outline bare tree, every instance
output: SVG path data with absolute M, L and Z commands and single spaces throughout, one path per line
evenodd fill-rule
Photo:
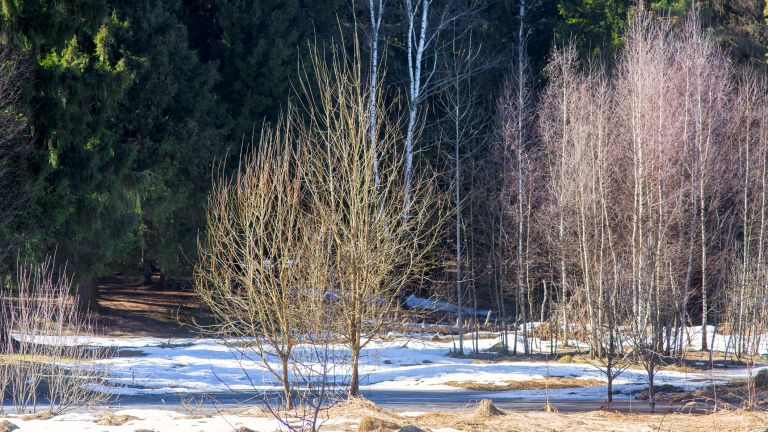
M 98 362 L 111 354 L 108 350 L 80 346 L 70 336 L 91 336 L 96 333 L 88 315 L 84 315 L 77 309 L 77 299 L 70 294 L 72 290 L 71 279 L 65 271 L 54 268 L 54 258 L 48 258 L 40 264 L 18 263 L 15 284 L 18 290 L 14 293 L 4 290 L 0 294 L 0 313 L 9 330 L 8 338 L 3 349 L 5 358 L 0 368 L 0 407 L 9 395 L 13 406 L 19 413 L 28 410 L 35 411 L 42 406 L 55 414 L 78 408 L 95 406 L 109 399 L 104 387 L 104 381 L 108 374 L 107 366 Z
M 369 86 L 371 95 L 369 99 L 369 115 L 371 119 L 370 132 L 370 144 L 373 150 L 373 166 L 374 174 L 378 182 L 380 180 L 378 176 L 378 157 L 377 144 L 378 138 L 375 126 L 378 114 L 377 110 L 378 88 L 380 81 L 379 51 L 380 31 L 384 13 L 385 0 L 367 0 L 366 6 L 367 6 L 371 23 L 370 50 Z
M 517 329 L 522 322 L 524 335 L 523 340 L 525 353 L 529 351 L 527 336 L 528 328 L 525 324 L 533 311 L 531 306 L 526 310 L 526 299 L 530 298 L 528 237 L 532 197 L 532 189 L 527 188 L 533 176 L 532 172 L 535 159 L 532 155 L 532 137 L 527 128 L 533 117 L 529 87 L 529 74 L 525 52 L 525 39 L 518 41 L 518 55 L 514 67 L 514 73 L 505 86 L 498 108 L 498 117 L 499 142 L 491 153 L 501 161 L 501 181 L 498 203 L 502 226 L 513 225 L 514 229 L 510 231 L 503 229 L 499 230 L 502 247 L 503 261 L 513 261 L 515 318 L 515 339 L 517 339 Z M 523 37 L 523 26 L 521 22 L 519 35 Z M 513 352 L 517 350 L 515 341 Z
M 477 114 L 476 106 L 478 102 L 474 90 L 474 76 L 480 68 L 478 61 L 480 54 L 480 48 L 474 45 L 471 36 L 466 43 L 460 45 L 457 38 L 453 39 L 452 55 L 446 57 L 446 69 L 454 81 L 446 90 L 439 101 L 446 114 L 442 135 L 453 148 L 453 201 L 455 216 L 454 230 L 456 270 L 455 279 L 455 297 L 457 302 L 458 354 L 464 356 L 464 293 L 462 285 L 464 281 L 463 267 L 462 238 L 463 229 L 462 212 L 463 201 L 462 194 L 462 161 L 465 152 L 471 155 L 473 149 L 467 149 L 466 145 L 472 143 L 478 136 L 481 126 Z
M 686 81 L 686 92 L 685 99 L 689 101 L 690 122 L 691 158 L 691 182 L 698 205 L 693 208 L 698 211 L 698 234 L 700 246 L 701 320 L 702 327 L 701 350 L 707 350 L 707 328 L 710 311 L 708 300 L 710 285 L 710 262 L 714 257 L 707 255 L 717 231 L 709 232 L 721 195 L 723 183 L 715 180 L 715 174 L 724 169 L 722 156 L 728 153 L 723 151 L 723 147 L 717 145 L 719 134 L 725 130 L 726 108 L 726 100 L 729 92 L 730 72 L 727 61 L 711 36 L 704 33 L 696 16 L 688 20 L 683 36 L 686 56 L 681 59 Z
M 566 209 L 569 196 L 569 188 L 567 167 L 570 133 L 570 116 L 572 112 L 572 97 L 577 79 L 576 64 L 577 56 L 575 44 L 571 43 L 562 49 L 553 51 L 553 55 L 545 70 L 550 83 L 542 97 L 539 119 L 539 134 L 544 150 L 548 156 L 547 163 L 549 170 L 549 197 L 547 205 L 548 216 L 541 220 L 552 221 L 557 237 L 548 239 L 552 250 L 558 261 L 557 265 L 560 294 L 559 299 L 562 316 L 561 322 L 563 343 L 567 345 L 570 332 L 567 306 L 568 296 L 568 281 L 566 257 Z
M 209 200 L 205 238 L 199 244 L 199 261 L 195 270 L 195 290 L 218 321 L 214 324 L 201 327 L 205 331 L 221 337 L 237 339 L 230 346 L 240 358 L 262 364 L 283 386 L 283 402 L 288 410 L 294 408 L 290 372 L 294 350 L 305 334 L 317 330 L 305 312 L 319 303 L 329 286 L 322 269 L 314 260 L 322 258 L 315 249 L 325 247 L 312 217 L 304 208 L 303 168 L 309 161 L 301 149 L 306 142 L 297 124 L 297 115 L 291 108 L 274 128 L 265 127 L 261 133 L 257 149 L 241 157 L 240 168 L 233 178 L 216 178 Z M 276 366 L 272 361 L 273 357 L 279 359 Z
M 583 330 L 592 361 L 612 379 L 611 368 L 620 373 L 630 345 L 632 360 L 642 363 L 648 378 L 650 404 L 655 404 L 653 380 L 666 355 L 683 348 L 683 336 L 672 328 L 684 328 L 694 281 L 696 257 L 701 270 L 702 330 L 705 338 L 711 286 L 723 287 L 723 258 L 733 232 L 733 176 L 733 135 L 728 132 L 731 92 L 728 66 L 708 35 L 702 32 L 694 16 L 682 31 L 675 31 L 666 23 L 639 12 L 627 30 L 626 44 L 610 76 L 603 66 L 580 69 L 573 49 L 556 50 L 547 69 L 549 81 L 538 110 L 540 135 L 550 168 L 548 197 L 541 223 L 558 234 L 550 236 L 549 253 L 558 263 L 561 285 L 570 284 L 561 296 L 564 329 L 570 328 L 568 309 Z M 753 208 L 751 218 L 757 220 L 758 207 Z M 743 169 L 750 173 L 760 172 L 756 167 Z M 741 310 L 739 320 L 744 321 L 747 313 Z
M 439 212 L 437 197 L 430 178 L 423 176 L 411 177 L 409 190 L 401 177 L 405 159 L 397 150 L 400 135 L 398 126 L 382 114 L 390 111 L 382 102 L 386 99 L 381 91 L 377 95 L 378 115 L 373 126 L 378 138 L 377 146 L 379 182 L 373 170 L 374 155 L 367 139 L 374 121 L 369 114 L 371 92 L 362 77 L 356 38 L 351 56 L 336 48 L 331 54 L 331 61 L 326 63 L 319 52 L 314 52 L 309 73 L 303 79 L 302 88 L 307 96 L 304 106 L 308 114 L 307 134 L 311 137 L 309 164 L 306 174 L 310 211 L 319 226 L 326 230 L 328 274 L 332 282 L 331 295 L 335 300 L 342 333 L 350 350 L 351 364 L 349 396 L 358 396 L 360 383 L 359 364 L 362 349 L 389 323 L 393 313 L 400 305 L 400 294 L 405 287 L 419 280 L 428 263 L 427 257 L 437 240 L 443 217 Z M 406 189 L 411 196 L 406 204 Z

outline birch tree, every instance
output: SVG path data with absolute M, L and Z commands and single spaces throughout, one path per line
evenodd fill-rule
M 369 99 L 369 115 L 371 119 L 371 123 L 369 131 L 369 138 L 373 153 L 373 169 L 376 180 L 379 183 L 377 141 L 378 141 L 375 125 L 377 121 L 378 111 L 377 113 L 378 88 L 380 79 L 379 52 L 380 31 L 384 13 L 384 8 L 385 4 L 384 0 L 367 0 L 366 5 L 368 9 L 371 24 L 370 47 L 370 55 L 369 86 L 371 95 Z
M 499 142 L 500 149 L 493 153 L 501 162 L 501 190 L 498 201 L 500 213 L 501 226 L 513 225 L 512 234 L 506 234 L 510 232 L 502 228 L 500 234 L 504 257 L 503 261 L 513 260 L 515 312 L 516 330 L 521 320 L 524 325 L 524 352 L 529 353 L 526 322 L 533 312 L 532 305 L 525 306 L 530 296 L 528 238 L 530 231 L 528 225 L 531 212 L 532 192 L 527 189 L 531 179 L 534 161 L 532 156 L 533 136 L 528 130 L 533 118 L 533 109 L 531 102 L 530 80 L 526 49 L 525 18 L 527 4 L 523 0 L 520 4 L 518 20 L 518 38 L 516 45 L 512 76 L 507 82 L 498 106 L 499 118 L 497 127 L 500 131 Z M 515 342 L 514 353 L 518 349 Z
M 451 84 L 451 79 L 443 80 L 438 68 L 441 62 L 440 55 L 458 38 L 463 38 L 471 26 L 460 24 L 467 22 L 477 9 L 473 1 L 467 6 L 453 0 L 442 2 L 434 0 L 403 0 L 405 20 L 405 49 L 407 76 L 406 98 L 408 107 L 406 118 L 404 144 L 405 151 L 404 160 L 404 174 L 406 210 L 411 199 L 411 192 L 414 176 L 414 156 L 418 151 L 416 145 L 421 127 L 422 106 L 427 98 Z M 453 38 L 445 38 L 445 32 L 453 26 Z M 456 29 L 457 22 L 460 25 L 458 33 Z
M 549 244 L 556 260 L 557 282 L 559 286 L 559 297 L 563 343 L 568 345 L 569 325 L 567 302 L 569 294 L 568 283 L 566 241 L 566 209 L 569 196 L 566 163 L 568 158 L 572 104 L 572 96 L 577 78 L 577 53 L 575 44 L 571 43 L 561 49 L 555 50 L 545 72 L 550 83 L 542 96 L 539 119 L 539 134 L 543 147 L 548 155 L 546 161 L 549 172 L 547 222 L 550 223 L 556 235 L 550 237 Z

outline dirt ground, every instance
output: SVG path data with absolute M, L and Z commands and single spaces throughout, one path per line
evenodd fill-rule
M 144 284 L 140 278 L 110 277 L 99 279 L 99 311 L 94 316 L 99 332 L 111 336 L 189 337 L 197 335 L 191 327 L 183 324 L 200 315 L 201 309 L 200 301 L 191 290 L 174 287 L 163 287 L 156 281 L 150 284 Z

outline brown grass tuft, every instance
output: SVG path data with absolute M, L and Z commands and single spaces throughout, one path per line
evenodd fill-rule
M 369 416 L 367 416 L 362 418 L 359 424 L 358 428 L 358 432 L 387 432 L 396 430 L 401 429 L 399 425 L 393 422 L 386 420 Z
M 33 420 L 48 420 L 54 417 L 54 414 L 50 412 L 52 411 L 47 410 L 45 411 L 41 411 L 36 413 L 23 415 L 19 418 L 24 421 Z
M 343 402 L 335 406 L 334 409 L 344 412 L 359 412 L 359 411 L 375 413 L 382 413 L 380 414 L 388 413 L 387 411 L 381 408 L 374 403 L 362 397 L 357 397 L 353 398 L 350 398 Z
M 592 379 L 581 379 L 569 377 L 547 377 L 547 378 L 524 381 L 505 381 L 501 383 L 486 383 L 471 381 L 449 381 L 444 384 L 454 387 L 462 388 L 475 391 L 502 391 L 525 390 L 558 389 L 587 387 L 604 385 L 605 383 L 601 381 Z
M 480 401 L 473 413 L 474 418 L 483 418 L 497 416 L 501 416 L 506 414 L 494 405 L 490 399 L 485 399 Z
M 111 413 L 102 413 L 98 414 L 99 419 L 96 422 L 97 424 L 105 426 L 120 426 L 130 421 L 134 420 L 138 420 L 138 418 L 134 416 L 126 415 L 119 415 Z

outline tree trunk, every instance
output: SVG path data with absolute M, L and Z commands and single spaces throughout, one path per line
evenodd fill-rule
M 613 401 L 613 385 L 612 368 L 610 365 L 610 359 L 609 361 L 609 365 L 607 369 L 607 399 L 608 407 L 609 409 Z
M 18 343 L 11 335 L 11 329 L 10 329 L 4 313 L 0 313 L 0 354 L 4 354 L 13 353 L 17 351 Z
M 464 355 L 463 315 L 462 292 L 462 271 L 461 230 L 461 211 L 460 158 L 459 105 L 457 101 L 456 107 L 455 140 L 455 156 L 455 175 L 454 179 L 455 183 L 455 231 L 456 253 L 456 282 L 457 312 L 458 314 L 457 321 L 459 344 L 458 352 L 460 356 Z M 457 82 L 456 86 L 457 100 L 459 91 Z
M 79 310 L 84 311 L 89 311 L 94 312 L 99 310 L 98 297 L 99 299 L 98 290 L 98 286 L 94 277 L 90 276 L 83 276 L 77 288 L 77 302 Z
M 651 413 L 655 413 L 655 392 L 654 385 L 655 371 L 655 367 L 654 360 L 650 360 L 650 364 L 648 366 L 648 384 L 649 382 L 648 397 L 649 405 Z
M 705 210 L 703 196 L 701 196 L 700 232 L 701 234 L 701 300 L 702 313 L 701 322 L 702 327 L 701 350 L 706 352 L 708 349 L 707 336 L 708 312 L 707 271 L 707 258 L 705 221 L 704 212 Z
M 360 351 L 358 347 L 353 347 L 351 355 L 352 355 L 351 362 L 351 376 L 348 396 L 351 398 L 359 397 L 359 361 Z
M 293 403 L 292 392 L 290 386 L 288 356 L 281 357 L 282 373 L 282 379 L 283 389 L 285 401 L 285 406 L 286 410 L 292 410 L 294 406 L 293 407 Z

